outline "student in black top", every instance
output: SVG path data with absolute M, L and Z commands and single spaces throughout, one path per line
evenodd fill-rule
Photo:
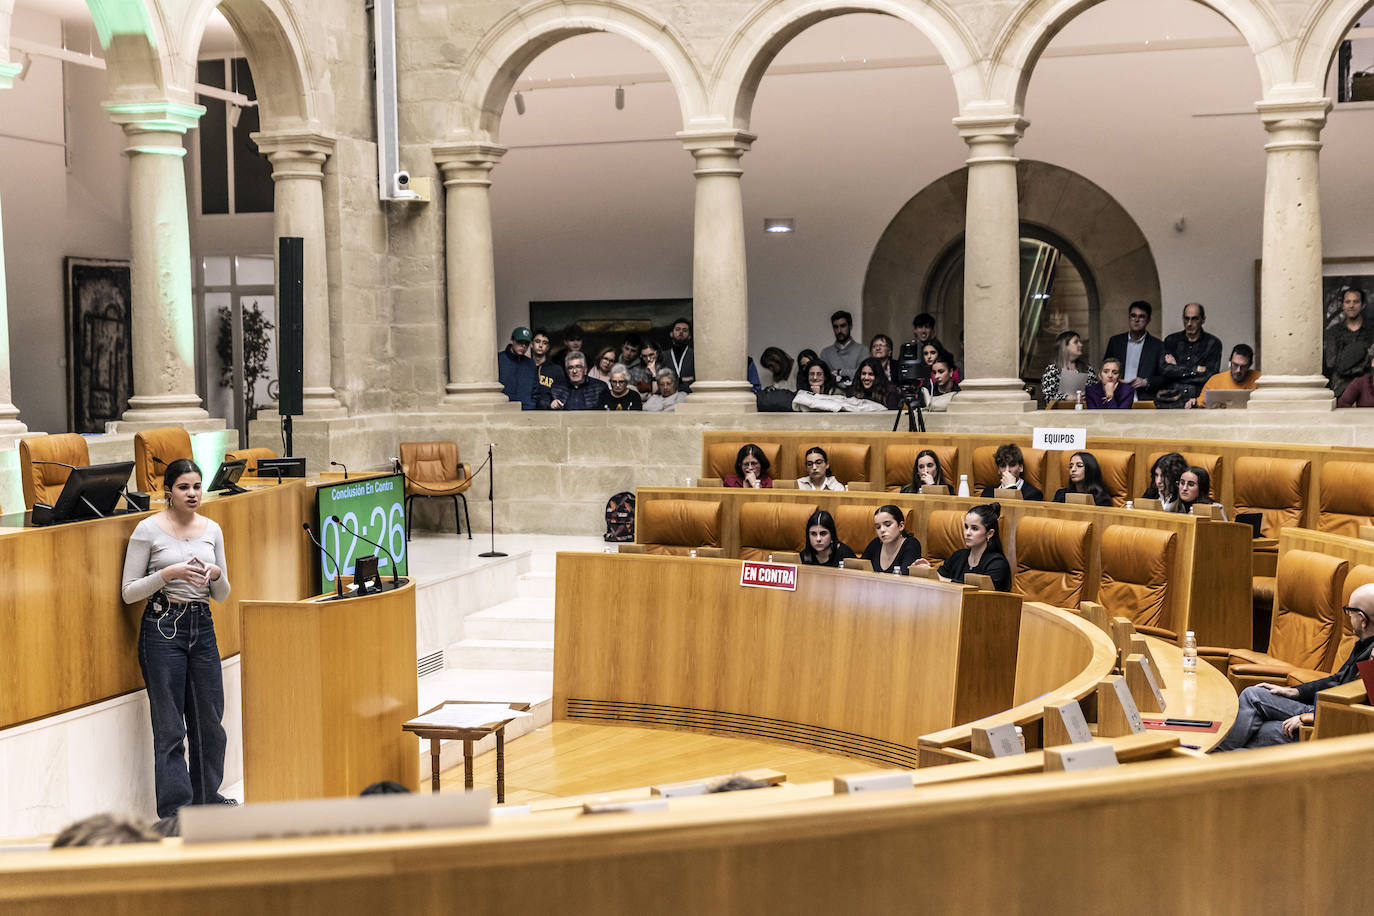
M 1043 501 L 1044 493 L 1024 478 L 1024 458 L 1020 447 L 1012 442 L 997 447 L 993 457 L 999 472 L 999 483 L 994 487 L 986 487 L 980 494 L 981 498 L 990 499 L 994 497 L 996 488 L 1007 488 L 1020 490 L 1023 500 Z
M 999 535 L 1000 503 L 995 502 L 975 507 L 967 513 L 964 522 L 964 539 L 966 547 L 953 553 L 937 571 L 941 581 L 963 583 L 968 572 L 990 576 L 997 591 L 1007 592 L 1011 590 L 1012 571 L 1004 555 Z
M 900 508 L 894 505 L 884 505 L 875 511 L 874 524 L 877 535 L 867 546 L 860 558 L 870 562 L 875 572 L 909 575 L 909 568 L 914 565 L 929 566 L 929 562 L 922 557 L 920 541 L 905 529 L 904 516 Z
M 1090 452 L 1076 452 L 1071 456 L 1069 464 L 1069 487 L 1059 488 L 1052 501 L 1060 503 L 1066 502 L 1066 493 L 1091 493 L 1096 506 L 1113 506 L 1112 496 L 1106 489 L 1098 462 Z
M 1185 514 L 1191 514 L 1195 505 L 1212 506 L 1221 507 L 1210 495 L 1210 474 L 1203 468 L 1196 466 L 1190 466 L 1181 474 L 1178 486 L 1179 497 L 1173 507 L 1172 511 Z M 1224 510 L 1220 510 L 1220 519 L 1225 520 Z
M 924 449 L 918 453 L 914 463 L 911 483 L 902 487 L 900 492 L 907 493 L 919 493 L 923 485 L 949 485 L 944 476 L 936 453 L 929 449 Z
M 800 552 L 800 560 L 803 565 L 812 565 L 838 567 L 842 560 L 856 558 L 855 552 L 838 539 L 835 522 L 832 514 L 824 510 L 818 510 L 809 517 L 806 524 L 806 547 Z
M 1179 484 L 1182 474 L 1188 469 L 1188 463 L 1180 453 L 1172 452 L 1160 456 L 1152 466 L 1151 475 L 1151 485 L 1142 493 L 1142 498 L 1160 500 L 1162 511 L 1175 511 L 1179 496 Z

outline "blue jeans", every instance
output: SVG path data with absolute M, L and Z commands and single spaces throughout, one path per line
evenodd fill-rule
M 1246 688 L 1240 693 L 1238 713 L 1234 725 L 1215 750 L 1224 751 L 1289 743 L 1293 740 L 1282 733 L 1282 722 L 1292 716 L 1314 712 L 1315 707 L 1295 699 L 1285 698 L 1271 692 L 1262 686 L 1255 685 Z
M 221 664 L 209 606 L 199 602 L 189 607 L 157 610 L 151 602 L 142 619 L 138 647 L 139 661 L 148 694 L 152 722 L 157 811 L 159 818 L 175 815 L 184 805 L 223 802 L 219 790 L 223 777 L 226 737 L 222 724 L 224 697 Z M 183 745 L 189 735 L 189 772 Z

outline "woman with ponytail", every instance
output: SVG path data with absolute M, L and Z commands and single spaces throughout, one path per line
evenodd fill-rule
M 967 513 L 964 522 L 964 534 L 965 548 L 955 552 L 938 570 L 941 581 L 962 583 L 968 573 L 985 575 L 992 579 L 996 591 L 1007 592 L 1011 590 L 1012 571 L 1003 551 L 999 535 L 1000 523 L 1000 503 L 977 505 Z

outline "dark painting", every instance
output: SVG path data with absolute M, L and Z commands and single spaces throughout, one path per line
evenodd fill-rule
M 80 433 L 104 433 L 107 421 L 116 420 L 122 415 L 133 392 L 133 376 L 131 330 L 131 286 L 129 262 L 68 257 L 65 261 L 67 281 L 68 422 L 71 430 Z
M 672 299 L 530 301 L 530 328 L 545 328 L 551 336 L 552 350 L 556 351 L 563 346 L 563 332 L 570 324 L 577 323 L 584 332 L 583 352 L 593 354 L 605 346 L 619 347 L 627 334 L 635 333 L 664 347 L 670 346 L 669 331 L 678 318 L 685 317 L 691 322 L 693 299 Z M 503 347 L 511 329 L 501 329 Z

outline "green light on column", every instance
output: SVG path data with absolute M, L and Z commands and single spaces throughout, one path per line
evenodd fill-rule
M 157 46 L 156 36 L 146 9 L 142 0 L 87 0 L 102 48 L 108 50 L 113 37 L 117 35 L 142 35 L 153 48 Z

